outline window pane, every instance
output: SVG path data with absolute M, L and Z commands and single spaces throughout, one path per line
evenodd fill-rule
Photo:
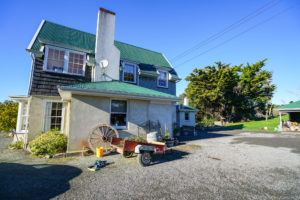
M 167 72 L 159 71 L 158 81 L 158 85 L 163 87 L 167 87 L 167 83 L 168 79 L 167 80 L 168 74 Z
M 83 59 L 83 55 L 78 54 L 74 53 L 69 53 L 69 58 L 68 71 L 69 73 L 78 74 L 83 74 L 83 65 L 84 67 Z
M 124 64 L 124 70 L 123 68 L 124 75 L 123 79 L 125 80 L 123 81 L 134 82 L 135 80 L 134 76 L 135 74 L 135 67 L 134 65 L 130 65 L 126 64 L 125 66 Z
M 116 100 L 112 100 L 111 107 L 111 112 L 126 113 L 127 111 L 127 102 L 125 101 Z
M 44 130 L 47 131 L 52 130 L 50 129 L 61 130 L 62 114 L 62 104 L 64 103 L 52 102 L 48 102 L 46 105 L 46 112 L 45 125 Z
M 20 104 L 22 104 L 21 120 L 21 124 L 20 129 L 23 130 L 27 130 L 28 118 L 27 113 L 28 115 L 27 111 L 28 113 L 28 103 L 24 103 L 26 102 Z
M 126 126 L 126 114 L 111 114 L 111 125 L 119 127 L 117 126 Z
M 189 112 L 185 112 L 185 120 L 189 120 Z
M 47 66 L 47 70 L 58 72 L 63 72 L 64 62 L 64 58 L 65 52 L 60 50 L 49 48 L 48 49 Z

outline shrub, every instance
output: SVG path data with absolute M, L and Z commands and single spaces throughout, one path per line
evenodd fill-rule
M 13 144 L 10 144 L 9 147 L 15 149 L 23 149 L 23 145 L 24 143 L 20 141 Z
M 2 131 L 6 133 L 8 133 L 15 129 L 17 120 L 18 108 L 18 103 L 11 101 L 10 101 L 7 100 L 2 103 L 0 101 L 0 131 Z
M 33 140 L 29 143 L 30 148 L 33 155 L 53 155 L 57 153 L 65 152 L 67 147 L 67 137 L 59 132 L 60 131 L 49 131 L 45 133 L 43 133 L 38 136 Z
M 200 121 L 201 122 L 196 125 L 201 124 L 205 127 L 213 126 L 214 125 L 214 121 L 216 121 L 216 119 L 214 118 L 205 118 L 207 117 L 204 118 Z

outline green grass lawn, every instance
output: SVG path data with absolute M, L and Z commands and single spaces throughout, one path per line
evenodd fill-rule
M 264 120 L 249 121 L 245 122 L 241 122 L 233 123 L 226 125 L 225 129 L 234 129 L 251 130 L 264 130 L 264 127 L 268 127 L 269 132 L 270 131 L 274 131 L 274 128 L 278 128 L 279 122 L 280 124 L 280 120 L 279 116 L 270 119 L 267 121 L 263 119 Z M 283 115 L 282 118 L 284 120 L 288 120 L 288 115 Z

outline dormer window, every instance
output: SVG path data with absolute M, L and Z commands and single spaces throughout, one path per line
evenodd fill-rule
M 157 81 L 158 87 L 161 87 L 168 88 L 168 72 L 166 71 L 158 70 L 158 76 Z
M 79 75 L 83 76 L 84 75 L 85 65 L 85 54 L 80 52 L 65 49 L 51 46 L 46 46 L 45 55 L 44 66 L 44 70 L 47 71 L 52 72 L 65 73 L 75 75 Z
M 48 48 L 47 62 L 47 66 L 46 69 L 50 71 L 59 72 L 63 72 L 64 69 L 65 51 L 52 48 Z
M 136 83 L 136 65 L 133 64 L 123 63 L 123 81 L 126 82 L 132 83 Z

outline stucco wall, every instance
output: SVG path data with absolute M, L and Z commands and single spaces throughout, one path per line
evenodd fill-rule
M 98 124 L 103 123 L 110 124 L 110 103 L 111 99 L 107 97 L 91 97 L 85 96 L 73 95 L 71 102 L 70 111 L 70 117 L 68 147 L 68 152 L 74 151 L 81 150 L 83 146 L 88 145 L 87 141 L 88 139 L 88 134 L 91 129 Z M 174 110 L 174 105 L 170 103 L 154 102 L 149 101 L 145 100 L 140 100 L 130 99 L 127 100 L 128 106 L 128 128 L 125 130 L 118 130 L 120 137 L 125 137 L 133 135 L 138 135 L 138 125 L 148 120 L 154 121 L 159 120 L 163 128 L 166 126 L 169 132 L 172 133 L 172 124 L 175 120 L 172 114 Z
M 189 119 L 187 122 L 185 119 L 185 112 L 180 112 L 179 110 L 178 114 L 179 124 L 180 127 L 185 126 L 195 126 L 195 112 L 189 112 Z
M 170 133 L 171 137 L 173 132 L 172 125 L 174 121 L 172 113 L 174 108 L 174 105 L 170 103 L 167 104 L 167 103 L 156 102 L 152 101 L 149 105 L 149 119 L 153 120 L 151 121 L 155 121 L 159 120 L 160 124 L 161 124 L 163 133 L 164 133 L 165 128 L 167 128 L 167 131 Z
M 147 121 L 149 119 L 148 117 L 149 101 L 137 100 L 129 100 L 128 103 L 128 130 L 121 132 L 120 137 L 129 136 L 131 136 L 129 134 L 136 135 L 138 135 L 138 126 L 143 123 Z M 126 132 L 128 133 L 130 133 L 126 135 Z
M 82 147 L 87 145 L 88 133 L 90 129 L 97 125 L 101 123 L 109 124 L 109 119 L 110 99 L 103 97 L 99 98 L 95 97 L 81 96 L 77 95 L 73 95 L 71 102 L 70 110 L 70 117 L 68 145 L 68 151 L 82 150 Z

